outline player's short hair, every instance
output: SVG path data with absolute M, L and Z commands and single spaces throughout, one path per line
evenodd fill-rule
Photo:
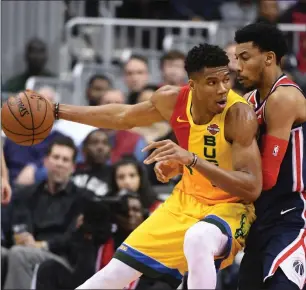
M 129 58 L 125 63 L 125 65 L 130 61 L 134 59 L 137 60 L 138 60 L 146 64 L 147 66 L 148 64 L 148 59 L 144 56 L 140 54 L 132 54 Z
M 275 52 L 277 64 L 279 64 L 282 57 L 286 54 L 288 49 L 286 41 L 284 36 L 282 32 L 274 25 L 262 22 L 250 24 L 236 31 L 235 36 L 235 40 L 238 44 L 242 43 L 251 42 L 262 51 L 266 52 L 271 51 Z
M 83 148 L 87 147 L 89 143 L 90 139 L 93 134 L 97 132 L 101 132 L 103 134 L 107 137 L 107 135 L 103 129 L 97 128 L 99 129 L 96 129 L 92 131 L 87 135 L 83 141 Z
M 205 67 L 210 68 L 218 67 L 223 66 L 227 66 L 229 63 L 229 59 L 226 53 L 223 49 L 218 46 L 212 45 L 205 43 L 206 44 L 201 44 L 192 48 L 188 53 L 185 60 L 185 69 L 189 77 L 193 73 L 199 72 L 205 68 Z
M 73 162 L 75 162 L 77 156 L 78 150 L 72 138 L 71 138 L 67 136 L 57 136 L 50 144 L 47 149 L 47 154 L 45 155 L 49 156 L 51 154 L 52 150 L 55 145 L 64 146 L 69 148 L 73 150 Z

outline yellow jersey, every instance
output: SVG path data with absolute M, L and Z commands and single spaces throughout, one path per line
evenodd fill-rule
M 232 161 L 232 149 L 231 145 L 225 138 L 224 130 L 225 126 L 225 120 L 228 109 L 236 103 L 248 103 L 245 99 L 234 92 L 230 90 L 227 97 L 227 103 L 222 113 L 215 115 L 209 123 L 202 125 L 198 125 L 194 123 L 191 114 L 191 107 L 192 93 L 188 85 L 182 88 L 177 100 L 170 122 L 180 146 L 189 151 L 197 154 L 199 158 L 202 158 L 224 169 L 233 170 Z M 230 194 L 212 184 L 211 181 L 206 178 L 195 169 L 184 167 L 184 172 L 181 181 L 177 184 L 176 189 L 183 191 L 185 194 L 192 195 L 200 201 L 208 205 L 212 205 L 227 202 L 239 202 L 241 199 Z

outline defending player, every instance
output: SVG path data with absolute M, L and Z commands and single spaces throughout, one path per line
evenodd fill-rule
M 259 140 L 261 147 L 263 174 L 263 192 L 255 203 L 255 207 L 257 219 L 251 228 L 246 244 L 245 255 L 241 263 L 239 290 L 267 289 L 272 290 L 287 290 L 302 289 L 305 282 L 305 255 L 306 233 L 305 229 L 306 215 L 306 194 L 305 190 L 306 172 L 305 150 L 306 114 L 306 100 L 300 88 L 283 73 L 280 67 L 280 62 L 286 51 L 286 43 L 282 34 L 275 26 L 260 23 L 249 25 L 236 32 L 235 39 L 237 43 L 236 54 L 239 63 L 238 76 L 242 84 L 246 87 L 256 87 L 257 89 L 247 94 L 248 101 L 254 106 L 260 126 Z
M 168 140 L 151 144 L 147 149 L 159 147 L 145 162 L 150 163 L 169 159 L 176 167 L 174 171 L 184 174 L 182 179 L 166 202 L 159 208 L 141 225 L 136 229 L 118 249 L 114 258 L 106 267 L 84 283 L 78 289 L 121 289 L 143 273 L 150 277 L 165 280 L 174 287 L 178 286 L 185 271 L 189 270 L 189 278 L 188 285 L 190 289 L 214 289 L 216 285 L 216 270 L 231 264 L 235 255 L 244 245 L 244 239 L 255 217 L 252 203 L 259 195 L 262 185 L 260 155 L 256 140 L 257 122 L 255 113 L 243 98 L 229 90 L 230 83 L 228 65 L 229 61 L 224 51 L 220 47 L 205 44 L 193 48 L 188 54 L 185 67 L 189 77 L 189 86 L 181 88 L 170 86 L 163 87 L 156 92 L 149 101 L 134 105 L 114 104 L 96 107 L 85 107 L 55 104 L 55 117 L 99 127 L 114 129 L 127 129 L 136 126 L 146 126 L 158 121 L 167 120 L 172 125 L 180 146 Z M 162 172 L 173 169 L 164 162 L 158 169 Z

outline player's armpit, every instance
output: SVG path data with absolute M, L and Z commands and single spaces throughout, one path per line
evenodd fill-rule
M 59 105 L 59 118 L 89 125 L 96 127 L 111 129 L 130 129 L 134 127 L 138 127 L 152 125 L 150 124 L 164 120 L 168 117 L 166 113 L 161 112 L 161 103 L 163 102 L 166 109 L 169 102 L 173 102 L 173 107 L 177 91 L 163 87 L 154 93 L 150 100 L 135 105 L 119 104 L 113 104 L 98 106 L 85 106 Z

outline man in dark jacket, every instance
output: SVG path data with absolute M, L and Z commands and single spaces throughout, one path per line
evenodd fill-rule
M 32 277 L 36 266 L 42 262 L 51 259 L 56 260 L 68 266 L 65 257 L 69 247 L 69 238 L 76 226 L 76 219 L 80 212 L 79 198 L 81 194 L 80 188 L 76 187 L 70 178 L 74 170 L 77 150 L 72 140 L 68 137 L 62 137 L 55 139 L 49 148 L 44 162 L 48 172 L 47 181 L 31 186 L 25 187 L 15 194 L 12 203 L 12 223 L 13 237 L 15 244 L 7 253 L 8 269 L 7 275 L 3 289 L 30 289 Z

